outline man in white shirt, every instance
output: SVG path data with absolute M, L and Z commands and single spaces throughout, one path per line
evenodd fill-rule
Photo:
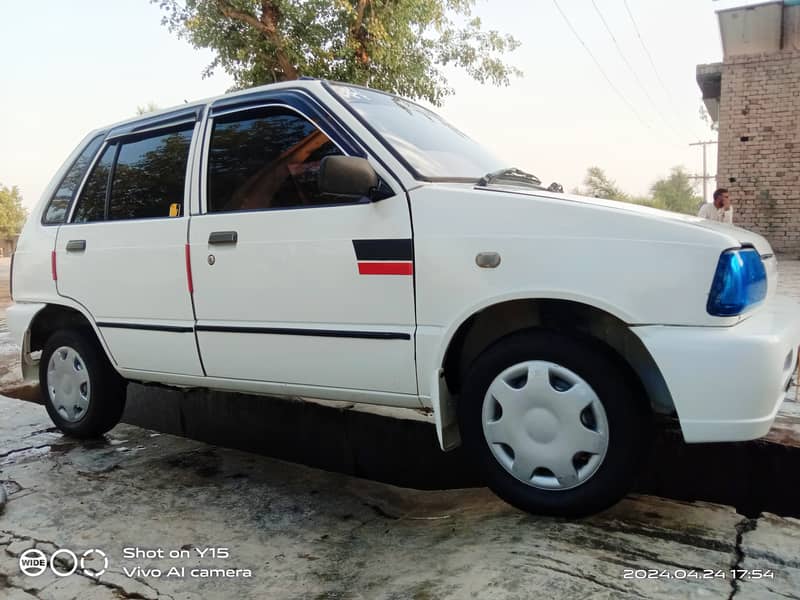
M 715 191 L 713 195 L 713 203 L 704 203 L 698 212 L 698 216 L 704 218 L 714 221 L 732 224 L 733 214 L 733 210 L 730 199 L 728 190 L 724 188 L 720 188 Z

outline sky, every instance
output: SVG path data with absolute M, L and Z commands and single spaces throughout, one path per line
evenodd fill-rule
M 556 0 L 605 73 L 608 80 L 567 25 L 554 0 L 477 0 L 475 11 L 486 27 L 513 34 L 522 46 L 505 58 L 525 74 L 506 87 L 481 85 L 455 69 L 446 71 L 453 92 L 437 110 L 448 120 L 513 165 L 536 174 L 546 183 L 558 181 L 568 190 L 580 185 L 588 167 L 598 165 L 628 193 L 644 196 L 654 181 L 667 175 L 673 166 L 683 165 L 692 173 L 702 172 L 701 149 L 687 144 L 717 136 L 700 118 L 701 95 L 695 80 L 696 64 L 721 61 L 722 53 L 715 10 L 731 6 L 736 0 L 626 0 L 655 66 L 651 65 L 622 0 Z M 214 56 L 208 51 L 195 49 L 162 26 L 160 9 L 146 0 L 93 0 L 18 2 L 0 0 L 0 184 L 19 187 L 26 207 L 34 206 L 53 174 L 79 141 L 92 129 L 134 116 L 138 105 L 153 103 L 162 108 L 223 93 L 232 86 L 232 79 L 221 70 L 204 80 L 201 73 Z M 598 7 L 630 66 L 624 61 L 593 5 Z M 709 147 L 709 173 L 715 174 L 716 150 Z

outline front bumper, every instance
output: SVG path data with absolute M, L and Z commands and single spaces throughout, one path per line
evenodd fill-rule
M 685 441 L 690 443 L 750 440 L 766 435 L 785 396 L 786 391 L 797 364 L 800 341 L 800 305 L 789 298 L 775 296 L 753 315 L 734 326 L 718 327 L 639 326 L 632 328 L 648 350 L 659 368 L 672 397 Z

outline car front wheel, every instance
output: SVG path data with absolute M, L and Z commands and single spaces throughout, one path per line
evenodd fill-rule
M 566 516 L 583 516 L 606 508 L 621 499 L 632 486 L 649 438 L 650 412 L 631 376 L 615 356 L 598 342 L 544 330 L 531 330 L 513 334 L 497 342 L 476 359 L 465 378 L 459 415 L 462 434 L 467 451 L 478 465 L 487 484 L 497 495 L 518 508 L 533 513 Z

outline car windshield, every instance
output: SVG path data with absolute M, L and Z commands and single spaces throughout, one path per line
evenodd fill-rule
M 508 166 L 479 144 L 449 124 L 433 112 L 405 99 L 389 94 L 336 83 L 333 88 L 347 104 L 384 138 L 391 147 L 407 164 L 418 178 L 433 179 L 467 179 L 476 181 L 486 174 Z

